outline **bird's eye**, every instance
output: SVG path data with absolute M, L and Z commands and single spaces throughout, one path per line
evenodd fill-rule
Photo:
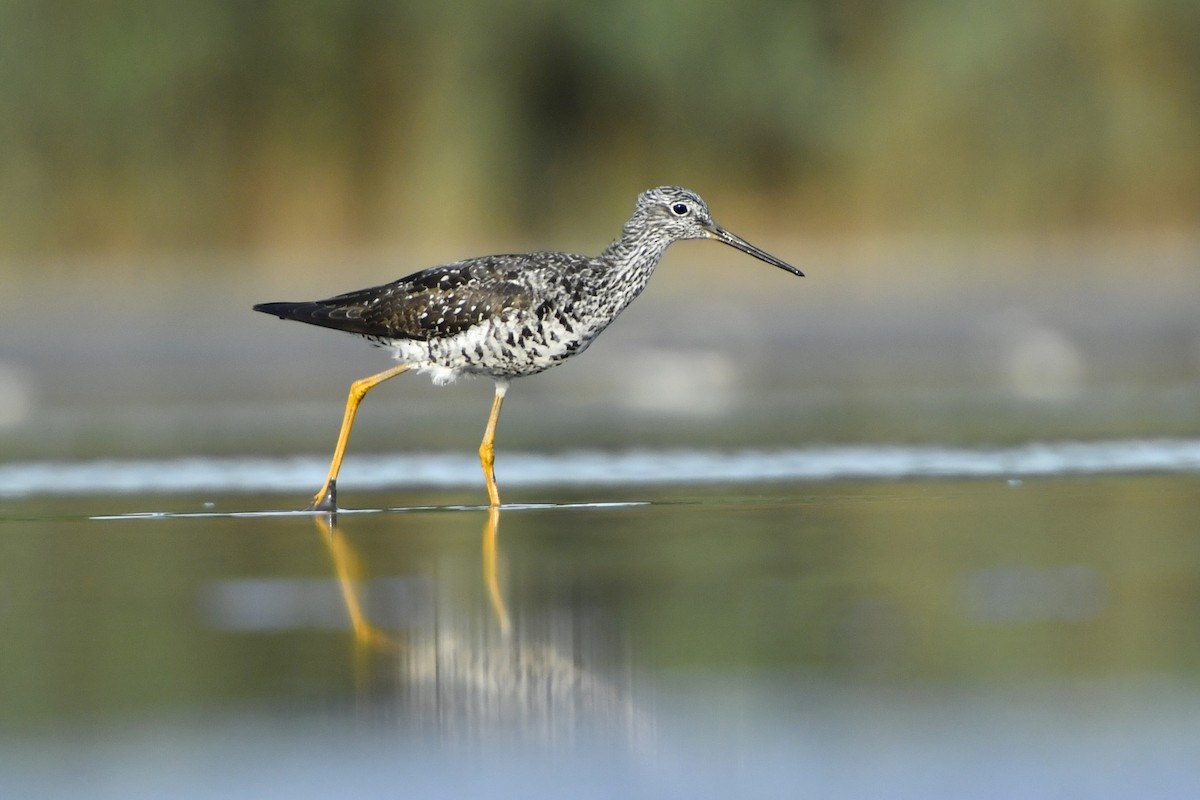
M 683 202 L 672 204 L 671 209 L 674 214 L 678 216 L 683 216 L 687 214 L 690 208 Z

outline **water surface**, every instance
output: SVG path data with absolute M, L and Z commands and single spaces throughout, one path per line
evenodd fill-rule
M 23 494 L 5 501 L 0 526 L 0 649 L 6 684 L 0 699 L 0 791 L 6 796 L 307 796 L 349 792 L 459 796 L 1183 797 L 1200 782 L 1200 628 L 1200 485 L 1196 473 L 1014 476 L 1003 472 L 970 478 L 692 481 L 591 486 L 569 481 L 513 487 L 515 505 L 493 515 L 479 506 L 480 487 L 343 491 L 355 508 L 334 518 L 291 512 L 304 497 L 220 488 Z

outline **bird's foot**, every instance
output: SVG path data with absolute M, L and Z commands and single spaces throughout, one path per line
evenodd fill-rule
M 332 513 L 337 512 L 336 495 L 336 480 L 330 480 L 314 498 L 308 510 L 321 512 Z

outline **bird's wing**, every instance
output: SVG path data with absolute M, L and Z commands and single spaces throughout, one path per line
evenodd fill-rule
M 390 283 L 344 294 L 323 300 L 301 303 L 268 303 L 255 306 L 255 310 L 294 320 L 374 338 L 425 340 L 455 335 L 487 319 L 528 308 L 531 298 L 529 277 L 520 256 L 499 255 L 465 260 L 427 269 Z

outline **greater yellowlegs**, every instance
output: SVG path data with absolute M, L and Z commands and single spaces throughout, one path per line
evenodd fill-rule
M 621 236 L 597 256 L 542 252 L 482 256 L 433 267 L 383 285 L 313 302 L 258 304 L 253 310 L 355 334 L 389 350 L 399 364 L 352 384 L 327 480 L 313 499 L 312 510 L 336 510 L 336 481 L 359 404 L 372 387 L 411 369 L 430 374 L 435 384 L 442 385 L 462 375 L 482 375 L 493 379 L 496 391 L 479 453 L 492 508 L 501 505 L 494 474 L 494 434 L 503 399 L 512 378 L 540 373 L 581 352 L 643 291 L 666 249 L 674 242 L 690 239 L 715 239 L 800 277 L 804 273 L 715 224 L 703 199 L 682 187 L 664 186 L 642 192 Z

